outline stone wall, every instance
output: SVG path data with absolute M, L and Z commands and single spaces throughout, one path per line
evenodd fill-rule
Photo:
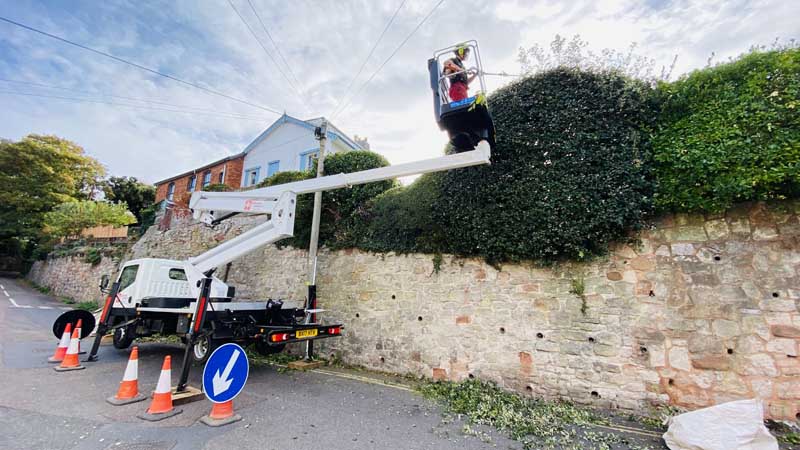
M 84 256 L 72 256 L 59 258 L 49 258 L 45 261 L 36 261 L 33 265 L 26 278 L 38 285 L 49 287 L 53 295 L 71 298 L 78 302 L 89 301 L 102 302 L 102 295 L 98 287 L 102 275 L 112 276 L 116 273 L 118 265 L 116 261 L 109 257 L 103 257 L 100 263 L 95 265 L 86 262 Z
M 544 268 L 528 264 L 507 264 L 498 270 L 478 260 L 445 256 L 437 271 L 431 255 L 370 254 L 358 251 L 321 252 L 319 264 L 319 300 L 326 320 L 345 323 L 344 337 L 325 341 L 320 350 L 326 356 L 337 355 L 346 362 L 380 370 L 456 381 L 471 376 L 493 380 L 508 388 L 550 398 L 568 398 L 580 403 L 642 411 L 652 404 L 672 404 L 694 409 L 734 399 L 758 397 L 764 400 L 768 417 L 794 420 L 800 412 L 800 280 L 800 204 L 783 204 L 771 208 L 761 204 L 738 208 L 720 216 L 677 215 L 662 218 L 654 228 L 641 234 L 638 244 L 617 246 L 608 257 L 587 263 Z M 242 298 L 290 298 L 302 301 L 305 291 L 306 251 L 268 247 L 231 264 L 228 278 Z M 155 256 L 181 258 L 194 255 L 253 226 L 254 220 L 236 219 L 213 230 L 181 220 L 168 232 L 152 227 L 133 250 L 131 257 Z

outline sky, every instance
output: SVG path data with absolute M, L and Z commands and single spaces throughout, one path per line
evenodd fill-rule
M 752 46 L 800 38 L 800 2 L 785 0 L 568 0 L 445 0 L 435 9 L 440 0 L 169 0 L 46 1 L 0 0 L 1 16 L 235 98 L 240 102 L 174 81 L 0 21 L 0 138 L 18 140 L 30 133 L 58 135 L 78 143 L 114 176 L 134 176 L 148 184 L 239 152 L 284 112 L 302 119 L 324 116 L 349 135 L 367 136 L 372 148 L 394 164 L 439 156 L 447 140 L 434 121 L 426 62 L 435 50 L 472 38 L 479 42 L 485 72 L 520 73 L 519 48 L 549 45 L 555 36 L 579 36 L 596 52 L 606 48 L 623 51 L 636 42 L 636 52 L 654 60 L 657 68 L 670 65 L 677 54 L 673 78 L 707 65 L 710 55 L 720 62 L 745 52 Z M 364 83 L 432 9 L 432 15 L 368 84 Z M 398 14 L 358 78 L 353 80 L 395 10 Z M 514 79 L 507 77 L 486 77 L 489 93 Z M 348 105 L 334 116 L 339 105 Z

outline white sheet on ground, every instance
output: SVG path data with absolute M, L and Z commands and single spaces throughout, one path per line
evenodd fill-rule
M 686 413 L 670 418 L 668 431 L 662 436 L 668 447 L 673 450 L 778 450 L 778 443 L 765 427 L 763 419 L 763 407 L 761 401 L 754 399 L 730 402 Z

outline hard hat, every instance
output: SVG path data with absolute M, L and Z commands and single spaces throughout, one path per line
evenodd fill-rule
M 469 52 L 470 49 L 467 43 L 461 43 L 456 46 L 456 50 L 455 51 L 456 55 L 461 56 L 463 57 L 465 53 Z

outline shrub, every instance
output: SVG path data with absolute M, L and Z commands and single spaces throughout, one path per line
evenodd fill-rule
M 639 229 L 651 209 L 650 152 L 648 137 L 657 106 L 651 89 L 644 83 L 613 73 L 591 73 L 570 69 L 557 69 L 523 79 L 497 91 L 489 100 L 497 131 L 497 144 L 492 156 L 492 164 L 442 173 L 439 192 L 432 205 L 434 221 L 443 228 L 443 250 L 457 254 L 482 256 L 491 262 L 506 260 L 580 258 L 604 252 L 609 242 L 626 236 L 626 231 Z
M 653 141 L 657 188 L 655 198 L 656 206 L 662 210 L 703 211 L 720 211 L 742 201 L 795 197 L 800 193 L 800 49 L 792 48 L 781 51 L 753 52 L 736 61 L 697 71 L 671 84 L 660 84 L 659 90 L 663 100 L 663 109 Z
M 313 177 L 313 174 L 309 171 L 285 171 L 276 173 L 258 183 L 257 188 L 260 188 L 292 182 L 305 180 Z
M 226 192 L 234 190 L 229 186 L 223 183 L 216 183 L 214 184 L 210 184 L 203 187 L 202 186 L 202 191 L 209 192 Z
M 388 252 L 392 251 L 400 253 L 419 252 L 440 252 L 441 231 L 434 219 L 432 209 L 434 200 L 438 192 L 441 174 L 432 173 L 423 175 L 408 186 L 399 186 L 388 190 L 375 198 L 369 205 L 362 218 L 365 225 L 361 231 L 362 236 L 358 243 L 359 248 L 379 252 Z

